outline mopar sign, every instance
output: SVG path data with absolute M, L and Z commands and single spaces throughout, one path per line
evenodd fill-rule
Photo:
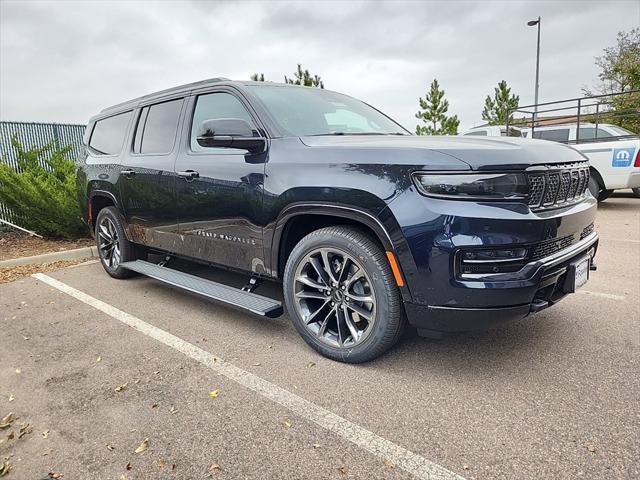
M 612 164 L 613 167 L 627 167 L 631 166 L 634 157 L 635 151 L 635 147 L 628 148 L 619 148 L 613 149 Z

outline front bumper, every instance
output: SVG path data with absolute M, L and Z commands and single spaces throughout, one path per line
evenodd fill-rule
M 599 239 L 595 232 L 576 244 L 551 256 L 529 264 L 520 272 L 525 276 L 531 274 L 526 281 L 519 280 L 484 282 L 482 287 L 492 289 L 518 288 L 521 294 L 530 296 L 531 300 L 523 304 L 500 307 L 469 307 L 431 306 L 405 302 L 405 309 L 410 323 L 419 330 L 444 332 L 469 331 L 483 329 L 509 321 L 518 319 L 552 306 L 571 292 L 567 290 L 567 277 L 571 263 L 589 256 L 591 267 L 595 269 L 594 259 Z

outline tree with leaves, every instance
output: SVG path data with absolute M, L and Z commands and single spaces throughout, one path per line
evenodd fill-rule
M 492 99 L 488 94 L 485 100 L 485 105 L 482 114 L 482 119 L 488 122 L 489 125 L 504 125 L 507 123 L 513 123 L 513 116 L 510 112 L 519 106 L 519 96 L 511 93 L 511 88 L 507 86 L 507 82 L 503 79 L 494 90 L 494 95 Z
M 598 76 L 600 83 L 596 88 L 599 93 L 605 95 L 630 92 L 636 90 L 640 90 L 640 28 L 635 28 L 628 32 L 622 30 L 617 34 L 617 45 L 603 49 L 603 55 L 595 58 L 595 63 L 601 70 Z M 640 93 L 629 93 L 625 95 L 611 97 L 613 111 L 611 115 L 605 117 L 606 121 L 611 122 L 640 134 Z M 586 95 L 592 95 L 591 91 L 585 90 Z
M 305 86 L 318 87 L 324 90 L 324 85 L 322 80 L 320 76 L 310 74 L 309 70 L 303 70 L 301 64 L 297 64 L 297 70 L 294 74 L 294 78 L 289 78 L 285 75 L 284 79 L 286 84 L 292 84 Z
M 257 74 L 259 73 L 255 73 L 251 75 L 250 78 L 252 81 L 256 81 L 265 82 L 265 77 L 263 73 Z
M 456 135 L 460 121 L 456 115 L 450 116 L 446 115 L 449 108 L 449 104 L 448 100 L 444 99 L 445 91 L 441 89 L 436 78 L 431 82 L 430 91 L 426 94 L 425 99 L 419 97 L 420 111 L 414 115 L 418 119 L 422 121 L 425 125 L 416 125 L 416 135 Z

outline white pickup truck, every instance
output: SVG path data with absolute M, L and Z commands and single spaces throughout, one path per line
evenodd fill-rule
M 591 167 L 591 175 L 589 187 L 593 196 L 602 201 L 609 197 L 616 189 L 632 189 L 636 196 L 640 198 L 640 136 L 615 125 L 605 124 L 580 123 L 579 142 L 577 142 L 578 125 L 574 124 L 569 124 L 542 126 L 536 127 L 532 138 L 567 143 L 585 155 L 589 160 Z M 506 135 L 506 127 L 478 127 L 462 133 L 462 135 L 502 136 Z M 531 134 L 531 128 L 520 128 L 521 135 L 528 138 Z M 510 135 L 514 137 L 514 131 L 510 126 Z

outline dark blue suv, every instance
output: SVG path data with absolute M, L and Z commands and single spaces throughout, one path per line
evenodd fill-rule
M 267 83 L 212 79 L 156 93 L 105 109 L 90 120 L 80 161 L 79 189 L 87 221 L 95 235 L 105 270 L 113 277 L 124 278 L 137 272 L 261 315 L 277 316 L 283 312 L 281 301 L 255 293 L 262 278 L 282 281 L 284 302 L 293 323 L 304 339 L 323 355 L 346 362 L 362 362 L 380 355 L 399 339 L 407 322 L 424 335 L 483 328 L 545 309 L 586 283 L 599 240 L 593 228 L 597 202 L 588 192 L 589 166 L 582 154 L 563 144 L 516 138 L 416 137 L 378 110 L 351 97 L 322 89 Z M 241 289 L 213 282 L 165 263 L 173 257 L 248 273 L 249 282 Z M 161 254 L 161 262 L 151 262 L 151 254 Z

